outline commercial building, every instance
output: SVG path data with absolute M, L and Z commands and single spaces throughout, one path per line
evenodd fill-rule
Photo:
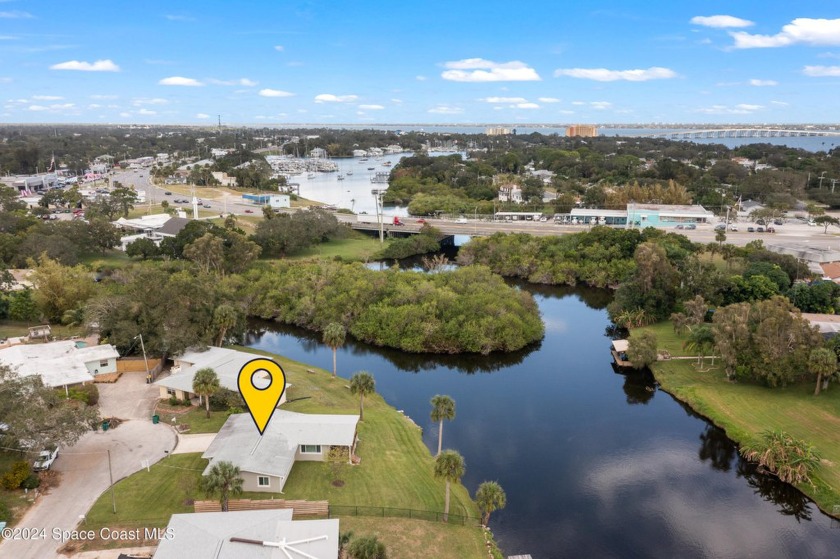
M 251 202 L 256 205 L 264 206 L 268 206 L 272 208 L 291 208 L 291 200 L 289 194 L 245 194 L 241 196 L 243 199 Z
M 510 135 L 511 133 L 515 134 L 515 130 L 509 128 L 503 127 L 488 127 L 485 131 L 485 135 L 491 136 Z
M 573 208 L 569 214 L 555 214 L 554 221 L 558 223 L 577 225 L 601 225 L 631 227 L 659 227 L 666 228 L 689 224 L 709 224 L 715 221 L 715 214 L 698 205 L 627 204 L 625 210 L 591 208 Z
M 569 125 L 566 129 L 566 137 L 598 137 L 598 127 L 594 125 L 577 124 L 575 125 Z

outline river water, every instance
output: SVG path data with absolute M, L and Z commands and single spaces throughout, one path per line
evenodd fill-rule
M 609 321 L 605 309 L 611 294 L 599 290 L 522 285 L 535 295 L 547 329 L 543 342 L 513 354 L 482 356 L 425 356 L 377 348 L 349 340 L 338 352 L 339 374 L 345 378 L 362 369 L 374 374 L 378 392 L 393 406 L 404 411 L 422 427 L 424 441 L 433 453 L 437 447 L 437 425 L 431 422 L 429 401 L 434 394 L 448 394 L 456 400 L 457 417 L 444 425 L 444 448 L 455 448 L 466 458 L 466 474 L 462 481 L 472 495 L 482 480 L 497 480 L 507 492 L 507 508 L 493 514 L 490 525 L 506 555 L 530 553 L 534 559 L 570 557 L 836 557 L 840 548 L 840 530 L 794 489 L 760 473 L 739 458 L 734 444 L 720 431 L 657 388 L 649 374 L 621 374 L 613 368 L 609 348 Z M 267 322 L 255 322 L 246 344 L 331 370 L 332 352 L 312 333 Z

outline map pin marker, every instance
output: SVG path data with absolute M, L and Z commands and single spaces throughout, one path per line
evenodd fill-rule
M 238 385 L 239 391 L 246 403 L 252 418 L 261 436 L 267 426 L 286 388 L 286 379 L 284 371 L 276 362 L 265 358 L 257 358 L 246 363 L 240 370 L 238 377 Z

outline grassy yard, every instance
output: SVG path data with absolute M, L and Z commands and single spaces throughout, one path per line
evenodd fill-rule
M 189 425 L 189 434 L 208 433 L 218 432 L 228 417 L 224 412 L 211 412 L 211 417 L 207 419 L 205 409 L 194 407 L 185 413 L 168 413 L 168 408 L 164 409 L 157 409 L 156 412 L 160 417 L 160 422 L 172 425 L 181 425 L 185 424 Z M 173 408 L 181 410 L 186 408 Z M 175 423 L 171 420 L 175 418 Z
M 374 258 L 377 253 L 381 251 L 384 245 L 372 237 L 356 232 L 351 232 L 348 237 L 341 239 L 336 239 L 315 245 L 293 256 L 287 258 L 288 260 L 323 259 L 332 259 L 338 255 L 345 260 L 355 260 L 366 261 Z
M 684 348 L 683 345 L 687 339 L 687 333 L 680 336 L 676 334 L 670 321 L 655 324 L 642 328 L 633 329 L 630 337 L 643 331 L 649 331 L 655 334 L 659 351 L 666 350 L 673 356 L 692 356 L 697 354 Z
M 822 462 L 813 479 L 815 486 L 803 485 L 798 488 L 815 500 L 824 511 L 830 512 L 833 506 L 840 503 L 840 396 L 840 387 L 835 383 L 817 397 L 813 396 L 814 385 L 809 383 L 781 388 L 771 388 L 745 383 L 733 383 L 727 380 L 721 366 L 703 372 L 697 371 L 694 360 L 673 360 L 656 363 L 653 368 L 654 375 L 664 389 L 725 430 L 728 436 L 739 443 L 756 437 L 766 430 L 780 429 L 813 445 L 822 456 Z M 659 324 L 652 329 L 673 331 L 669 324 Z
M 365 421 L 359 424 L 359 443 L 357 453 L 361 459 L 361 465 L 345 468 L 343 487 L 333 487 L 328 464 L 311 462 L 296 463 L 282 494 L 246 493 L 243 498 L 327 499 L 329 503 L 407 508 L 419 510 L 443 511 L 445 483 L 433 477 L 433 458 L 422 440 L 419 428 L 391 407 L 378 394 L 365 398 Z M 198 480 L 207 463 L 197 454 L 173 456 L 116 484 L 117 515 L 111 511 L 111 493 L 102 494 L 86 518 L 88 526 L 132 526 L 166 522 L 171 514 L 192 511 L 189 499 L 204 499 L 198 488 Z M 381 526 L 383 536 L 399 557 L 414 557 L 408 549 L 424 550 L 419 541 L 443 551 L 424 556 L 463 558 L 486 556 L 481 531 L 475 527 L 455 527 L 433 522 L 386 519 L 347 518 L 346 524 L 364 530 L 369 526 Z M 288 410 L 306 413 L 358 413 L 358 398 L 350 393 L 345 379 L 332 379 L 331 373 L 273 355 L 282 366 L 290 384 Z M 478 517 L 478 512 L 465 488 L 459 484 L 452 487 L 451 513 Z M 204 411 L 193 410 L 179 417 L 178 421 L 199 425 Z M 225 414 L 214 411 L 211 420 L 218 427 L 224 422 Z M 395 529 L 404 522 L 407 533 Z M 269 354 L 244 348 L 237 348 L 257 354 Z M 405 533 L 418 535 L 417 541 Z M 342 531 L 347 528 L 342 517 Z M 396 552 L 404 546 L 406 553 Z
M 343 517 L 341 521 L 341 532 L 352 531 L 354 538 L 374 534 L 385 544 L 388 556 L 403 559 L 420 559 L 448 557 L 467 558 L 487 557 L 484 539 L 482 531 L 474 528 L 455 525 L 443 525 L 419 520 L 361 517 Z
M 28 335 L 28 328 L 34 326 L 40 325 L 39 321 L 21 322 L 6 320 L 0 322 L 0 338 L 19 337 Z M 57 338 L 65 338 L 73 336 L 80 336 L 84 334 L 84 327 L 74 327 L 62 325 L 51 325 L 52 337 Z
M 131 263 L 132 259 L 126 255 L 126 253 L 120 250 L 111 250 L 104 254 L 93 254 L 85 255 L 80 258 L 80 263 L 85 264 L 95 270 L 102 267 L 111 268 L 119 268 L 127 265 Z

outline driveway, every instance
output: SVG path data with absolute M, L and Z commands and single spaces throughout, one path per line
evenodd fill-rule
M 46 529 L 46 539 L 29 540 L 4 540 L 0 545 L 0 557 L 13 557 L 17 559 L 51 559 L 59 556 L 55 550 L 65 543 L 51 537 L 53 529 L 74 530 L 80 519 L 109 486 L 108 449 L 115 482 L 142 469 L 141 462 L 147 460 L 154 463 L 165 457 L 175 447 L 176 435 L 169 426 L 162 424 L 154 425 L 150 418 L 158 388 L 145 383 L 145 373 L 138 375 L 132 373 L 122 376 L 117 383 L 109 385 L 100 384 L 100 405 L 103 416 L 121 418 L 127 420 L 116 428 L 105 432 L 99 431 L 88 433 L 73 446 L 60 453 L 53 468 L 62 473 L 61 484 L 40 498 L 16 527 Z
M 176 448 L 172 452 L 172 454 L 201 453 L 205 452 L 218 433 L 209 433 L 207 434 L 196 434 L 178 435 L 178 440 Z

